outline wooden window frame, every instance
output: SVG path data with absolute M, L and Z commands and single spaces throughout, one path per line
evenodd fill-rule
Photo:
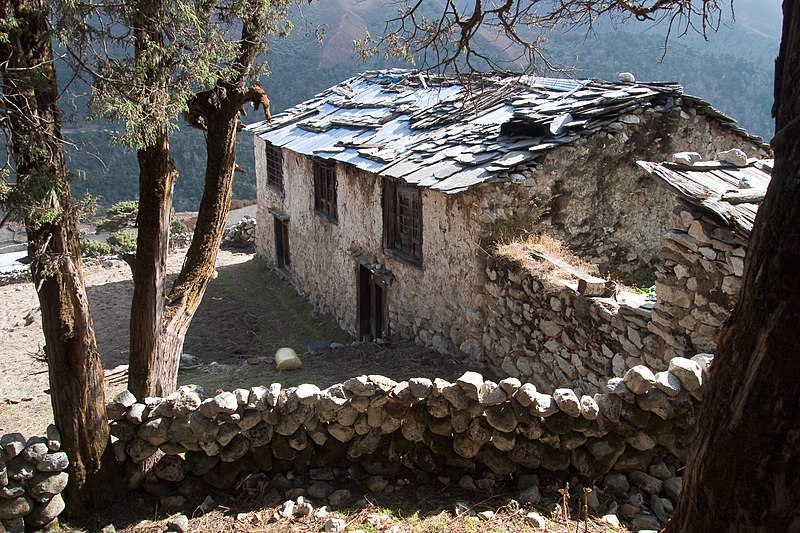
M 283 156 L 282 149 L 267 142 L 265 146 L 267 184 L 272 188 L 281 193 L 285 192 L 284 191 Z
M 288 270 L 291 265 L 291 258 L 289 244 L 289 239 L 288 218 L 274 215 L 273 220 L 275 241 L 276 263 L 277 268 L 284 271 Z
M 423 253 L 423 231 L 422 198 L 421 189 L 392 179 L 384 179 L 384 244 L 386 251 L 416 266 L 422 267 Z
M 314 158 L 313 163 L 314 187 L 314 208 L 316 213 L 332 222 L 338 222 L 337 195 L 337 187 L 336 166 L 334 162 Z

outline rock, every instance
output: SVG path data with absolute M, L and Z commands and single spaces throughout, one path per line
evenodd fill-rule
M 183 480 L 185 475 L 184 462 L 179 456 L 163 456 L 153 468 L 154 474 L 161 480 L 173 482 L 179 482 Z
M 294 514 L 295 501 L 290 500 L 286 500 L 282 505 L 278 511 L 279 516 L 285 519 L 290 519 Z
M 126 419 L 131 422 L 135 424 L 141 424 L 147 416 L 148 408 L 142 403 L 136 403 L 128 409 L 126 415 Z
M 100 529 L 100 533 L 117 533 L 117 531 L 114 525 L 113 524 L 109 524 Z
M 461 490 L 474 491 L 478 489 L 473 478 L 468 475 L 464 475 L 459 479 L 458 486 Z
M 125 450 L 131 460 L 135 463 L 140 463 L 144 461 L 155 453 L 158 448 L 149 444 L 143 440 L 136 438 L 127 443 Z
M 547 394 L 543 394 L 536 392 L 529 409 L 529 412 L 535 416 L 548 417 L 558 412 L 559 409 L 553 397 Z
M 5 486 L 7 485 L 9 481 L 7 468 L 5 463 L 1 461 L 0 462 L 0 488 Z
M 189 529 L 189 520 L 187 516 L 183 514 L 179 514 L 168 521 L 166 525 L 166 531 L 181 533 L 188 533 Z
M 215 396 L 212 400 L 217 409 L 217 413 L 226 413 L 231 414 L 236 412 L 239 405 L 236 397 L 233 393 L 225 391 Z
M 3 452 L 3 458 L 7 461 L 19 455 L 25 448 L 26 442 L 23 436 L 18 433 L 3 434 L 0 438 L 0 447 Z
M 495 514 L 495 512 L 490 510 L 488 510 L 477 513 L 478 518 L 485 521 L 488 521 L 494 518 Z
M 590 420 L 596 420 L 599 415 L 599 407 L 596 401 L 592 397 L 587 395 L 583 395 L 580 400 L 580 404 L 581 414 L 585 419 Z
M 603 489 L 614 497 L 621 498 L 625 496 L 630 488 L 629 482 L 627 478 L 624 474 L 617 472 L 611 472 L 604 477 L 603 484 Z
M 306 405 L 310 405 L 319 400 L 321 393 L 320 389 L 316 385 L 310 384 L 301 384 L 296 388 L 295 393 L 301 404 Z
M 59 431 L 57 427 L 53 424 L 49 424 L 46 430 L 46 443 L 50 451 L 55 452 L 60 450 L 61 446 L 61 436 Z
M 631 482 L 645 493 L 647 494 L 656 495 L 660 493 L 663 487 L 663 481 L 660 480 L 641 471 L 635 470 L 629 473 L 628 476 Z
M 3 527 L 0 527 L 0 532 L 7 533 L 25 533 L 25 524 L 23 519 L 24 518 L 20 517 L 15 519 L 7 520 L 0 522 L 0 526 L 4 526 L 5 530 Z
M 696 362 L 692 360 L 680 357 L 677 357 L 670 360 L 668 370 L 679 379 L 683 387 L 690 392 L 697 390 L 703 385 L 703 372 L 701 366 Z
M 494 406 L 505 402 L 508 400 L 508 396 L 504 390 L 495 383 L 491 381 L 486 381 L 479 386 L 478 395 L 478 400 L 480 405 L 485 406 Z
M 40 527 L 48 524 L 55 520 L 58 516 L 65 508 L 65 503 L 61 495 L 59 494 L 52 498 L 49 502 L 35 506 L 32 512 L 25 517 L 25 522 L 29 525 L 35 527 Z
M 24 480 L 18 482 L 16 481 L 12 481 L 8 482 L 5 486 L 0 489 L 0 498 L 10 499 L 25 495 L 25 486 L 22 484 Z
M 662 499 L 655 495 L 651 495 L 649 502 L 649 508 L 658 519 L 662 523 L 666 523 L 669 518 L 669 514 L 666 509 Z
M 630 402 L 634 402 L 635 396 L 627 386 L 622 378 L 612 378 L 607 381 L 606 389 L 607 388 L 609 394 L 621 397 L 623 400 Z
M 634 517 L 631 523 L 631 527 L 634 532 L 653 531 L 657 531 L 661 529 L 661 524 L 655 516 L 649 515 L 641 515 Z
M 327 498 L 334 490 L 332 486 L 328 483 L 324 481 L 316 481 L 309 485 L 307 490 L 308 494 L 311 498 L 318 499 L 322 500 Z
M 126 390 L 116 395 L 106 406 L 109 420 L 117 420 L 123 418 L 128 408 L 137 402 L 135 396 L 130 391 Z
M 668 479 L 663 482 L 663 490 L 667 497 L 674 502 L 677 502 L 682 488 L 682 477 L 673 477 Z
M 325 533 L 340 533 L 346 530 L 346 523 L 343 519 L 337 518 L 329 518 L 324 526 Z
M 29 496 L 39 501 L 47 500 L 60 493 L 66 488 L 69 477 L 66 472 L 62 472 L 54 475 L 39 475 L 33 478 L 28 484 L 27 489 Z
M 541 500 L 541 494 L 537 485 L 533 485 L 520 492 L 517 499 L 522 503 L 533 505 L 537 505 Z
M 196 368 L 201 366 L 201 361 L 195 356 L 187 353 L 183 353 L 180 357 L 179 369 L 185 370 L 190 369 Z
M 138 434 L 139 438 L 154 446 L 158 446 L 168 441 L 168 433 L 171 420 L 162 416 L 158 418 L 151 419 L 141 425 Z
M 44 472 L 57 472 L 66 470 L 69 465 L 69 460 L 67 454 L 64 452 L 61 451 L 49 454 L 42 458 L 40 462 L 36 466 L 37 470 Z
M 615 528 L 622 527 L 618 517 L 614 514 L 608 514 L 601 517 L 600 521 L 605 523 Z
M 534 402 L 537 390 L 534 385 L 529 383 L 525 383 L 514 393 L 514 397 L 517 401 L 522 407 L 528 407 Z
M 663 481 L 673 476 L 669 468 L 664 461 L 654 461 L 648 468 L 648 473 L 652 476 Z
M 27 515 L 33 508 L 33 504 L 29 497 L 24 496 L 12 499 L 0 499 L 0 520 L 12 520 Z
M 352 496 L 349 490 L 345 489 L 341 489 L 333 492 L 329 495 L 328 500 L 332 507 L 337 507 L 341 508 L 349 504 L 352 500 Z
M 457 383 L 469 399 L 476 401 L 478 400 L 478 393 L 484 381 L 482 375 L 476 372 L 468 371 L 458 378 Z
M 620 82 L 627 83 L 633 83 L 636 81 L 635 77 L 632 73 L 628 72 L 622 72 L 618 74 L 618 79 Z
M 381 476 L 369 476 L 365 481 L 365 485 L 370 492 L 377 493 L 381 493 L 388 486 L 388 481 Z
M 579 417 L 581 413 L 581 404 L 579 398 L 572 389 L 566 388 L 558 388 L 553 393 L 553 397 L 560 410 L 569 416 L 574 417 Z
M 543 516 L 536 512 L 531 512 L 526 515 L 525 519 L 526 523 L 535 529 L 547 529 L 547 523 Z
M 680 380 L 673 374 L 667 371 L 663 371 L 655 374 L 655 386 L 668 396 L 673 397 L 681 392 L 682 388 Z
M 21 454 L 23 459 L 34 464 L 38 464 L 49 451 L 47 444 L 43 442 L 37 442 L 29 445 Z
M 738 167 L 744 167 L 748 165 L 747 156 L 741 149 L 733 149 L 721 152 L 717 156 L 718 160 L 726 162 Z
M 371 381 L 368 376 L 364 375 L 352 378 L 351 378 L 342 383 L 342 388 L 358 396 L 372 396 L 375 391 L 375 386 Z
M 690 360 L 697 362 L 701 367 L 707 375 L 707 374 L 714 359 L 714 355 L 707 353 L 701 353 L 693 356 Z
M 699 153 L 695 152 L 682 152 L 673 154 L 672 158 L 673 162 L 680 163 L 687 165 L 691 165 L 699 161 L 702 159 Z
M 431 380 L 426 378 L 413 378 L 408 380 L 409 392 L 418 400 L 422 400 L 428 398 L 432 392 L 433 388 L 433 384 Z
M 307 347 L 309 353 L 314 354 L 321 352 L 330 348 L 331 344 L 325 341 L 318 340 L 310 342 Z
M 308 516 L 312 514 L 314 509 L 312 505 L 308 502 L 306 502 L 302 496 L 299 496 L 296 501 L 294 508 L 294 516 L 303 517 Z
M 628 389 L 635 394 L 643 394 L 650 390 L 654 385 L 656 381 L 653 372 L 647 367 L 643 365 L 637 365 L 627 371 L 623 377 L 623 380 Z

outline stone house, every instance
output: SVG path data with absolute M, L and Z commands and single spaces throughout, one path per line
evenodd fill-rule
M 407 70 L 370 71 L 348 80 L 273 118 L 273 122 L 254 124 L 258 205 L 257 252 L 287 277 L 322 310 L 335 316 L 342 327 L 359 339 L 393 336 L 410 338 L 443 352 L 462 352 L 483 361 L 495 347 L 487 335 L 489 301 L 497 298 L 487 292 L 487 265 L 494 242 L 537 233 L 551 234 L 610 277 L 631 277 L 654 281 L 664 234 L 669 230 L 676 197 L 636 164 L 636 160 L 664 161 L 677 152 L 694 149 L 709 157 L 736 147 L 752 156 L 767 157 L 768 147 L 702 100 L 682 94 L 681 86 L 663 83 L 580 81 L 504 75 L 485 75 L 467 80 L 438 77 Z

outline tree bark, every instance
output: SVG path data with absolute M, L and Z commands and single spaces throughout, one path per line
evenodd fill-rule
M 156 143 L 138 151 L 137 155 L 140 167 L 137 248 L 133 271 L 134 291 L 131 305 L 130 332 L 129 390 L 139 399 L 149 396 L 166 396 L 175 390 L 178 361 L 163 356 L 165 339 L 162 328 L 165 305 L 166 264 L 168 253 L 169 223 L 172 201 L 172 190 L 177 173 L 169 152 L 168 133 L 162 130 Z
M 724 531 L 729 532 L 777 532 L 800 531 L 800 388 L 797 381 L 800 374 L 800 357 L 795 336 L 800 320 L 800 127 L 800 21 L 800 1 L 784 0 L 782 41 L 776 65 L 774 114 L 777 132 L 772 142 L 775 153 L 775 165 L 771 183 L 757 216 L 745 263 L 743 288 L 734 311 L 722 331 L 717 354 L 711 369 L 709 386 L 705 393 L 679 505 L 666 531 L 674 532 Z
M 59 114 L 57 107 L 58 92 L 46 9 L 40 0 L 0 1 L 1 18 L 18 20 L 18 26 L 9 30 L 9 38 L 0 45 L 4 107 L 9 129 L 9 148 L 16 165 L 17 180 L 12 198 L 16 210 L 21 213 L 26 228 L 32 275 L 40 303 L 54 419 L 62 438 L 62 444 L 70 459 L 69 482 L 66 493 L 69 514 L 79 514 L 96 505 L 106 503 L 113 491 L 109 490 L 109 481 L 116 473 L 109 443 L 109 429 L 105 413 L 104 374 L 96 344 L 83 278 L 75 215 L 71 205 L 69 181 L 63 156 Z

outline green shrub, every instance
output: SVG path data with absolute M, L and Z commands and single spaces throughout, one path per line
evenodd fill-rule
M 189 233 L 191 231 L 188 227 L 181 219 L 173 218 L 170 223 L 170 234 Z
M 96 227 L 97 231 L 116 231 L 135 226 L 138 213 L 138 201 L 124 201 L 113 205 L 106 213 L 106 217 L 97 223 Z
M 107 241 L 113 251 L 119 254 L 123 253 L 136 252 L 136 235 L 122 231 L 118 231 L 111 234 L 107 239 Z
M 83 239 L 81 242 L 82 257 L 93 258 L 111 255 L 111 246 L 107 243 L 99 241 L 87 240 Z

